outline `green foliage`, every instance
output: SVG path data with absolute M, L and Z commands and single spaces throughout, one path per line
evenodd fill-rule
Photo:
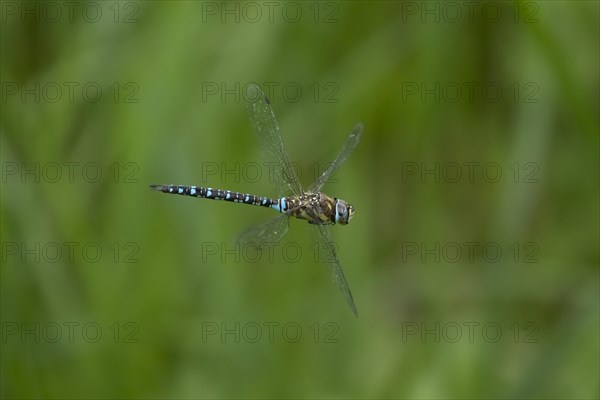
M 145 2 L 82 3 L 2 2 L 1 37 L 2 270 L 0 275 L 2 324 L 1 395 L 6 398 L 593 398 L 599 397 L 599 99 L 598 2 L 502 2 L 478 4 L 433 2 Z M 305 222 L 292 220 L 288 236 L 269 252 L 235 246 L 233 238 L 247 226 L 277 215 L 270 210 L 149 192 L 148 184 L 193 184 L 270 196 L 276 196 L 247 118 L 242 93 L 247 82 L 257 82 L 269 93 L 288 152 L 307 186 L 332 159 L 357 121 L 366 126 L 361 143 L 323 191 L 351 202 L 358 212 L 349 225 L 330 228 L 360 314 L 356 320 L 328 276 L 326 263 L 316 259 Z

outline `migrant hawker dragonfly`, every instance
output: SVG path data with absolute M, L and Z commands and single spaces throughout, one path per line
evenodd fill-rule
M 328 196 L 320 191 L 332 173 L 338 169 L 358 144 L 363 130 L 362 124 L 357 124 L 349 135 L 337 157 L 319 177 L 304 191 L 302 186 L 289 160 L 280 134 L 280 130 L 269 100 L 257 85 L 251 83 L 247 88 L 245 97 L 252 126 L 259 139 L 266 160 L 276 166 L 274 170 L 274 179 L 279 191 L 278 198 L 272 198 L 200 186 L 178 185 L 149 185 L 152 189 L 160 192 L 247 204 L 272 208 L 283 214 L 264 223 L 252 227 L 238 236 L 238 241 L 258 243 L 276 242 L 288 232 L 288 218 L 294 217 L 308 221 L 314 237 L 323 257 L 332 267 L 332 279 L 344 296 L 354 315 L 358 315 L 355 303 L 338 258 L 327 225 L 339 224 L 346 225 L 354 216 L 354 208 L 344 200 Z

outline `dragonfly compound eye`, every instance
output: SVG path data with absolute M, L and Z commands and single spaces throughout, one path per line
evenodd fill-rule
M 336 202 L 336 211 L 335 222 L 344 225 L 348 223 L 352 216 L 353 212 L 353 207 L 347 203 L 343 200 L 338 199 Z

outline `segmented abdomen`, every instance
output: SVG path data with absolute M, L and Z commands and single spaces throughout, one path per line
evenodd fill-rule
M 279 199 L 275 199 L 225 190 L 189 185 L 151 185 L 150 187 L 154 190 L 165 193 L 176 194 L 187 196 L 206 198 L 206 199 L 221 200 L 240 203 L 274 208 L 279 210 Z

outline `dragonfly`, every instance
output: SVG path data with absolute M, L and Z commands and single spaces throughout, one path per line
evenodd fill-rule
M 266 243 L 278 242 L 288 231 L 290 217 L 307 221 L 318 249 L 320 258 L 330 264 L 332 280 L 340 290 L 355 316 L 358 317 L 358 311 L 327 226 L 336 224 L 345 225 L 352 221 L 355 211 L 353 206 L 344 200 L 324 194 L 321 190 L 334 171 L 337 171 L 359 143 L 363 130 L 362 123 L 356 124 L 334 160 L 314 182 L 304 190 L 294 168 L 291 164 L 284 146 L 279 125 L 275 117 L 270 101 L 258 85 L 250 83 L 246 88 L 244 97 L 253 129 L 259 140 L 264 159 L 273 166 L 273 178 L 278 190 L 278 197 L 274 198 L 218 189 L 203 186 L 154 184 L 149 187 L 159 192 L 260 206 L 274 209 L 282 214 L 265 222 L 251 227 L 238 236 L 237 241 L 241 243 L 253 243 L 260 247 Z

